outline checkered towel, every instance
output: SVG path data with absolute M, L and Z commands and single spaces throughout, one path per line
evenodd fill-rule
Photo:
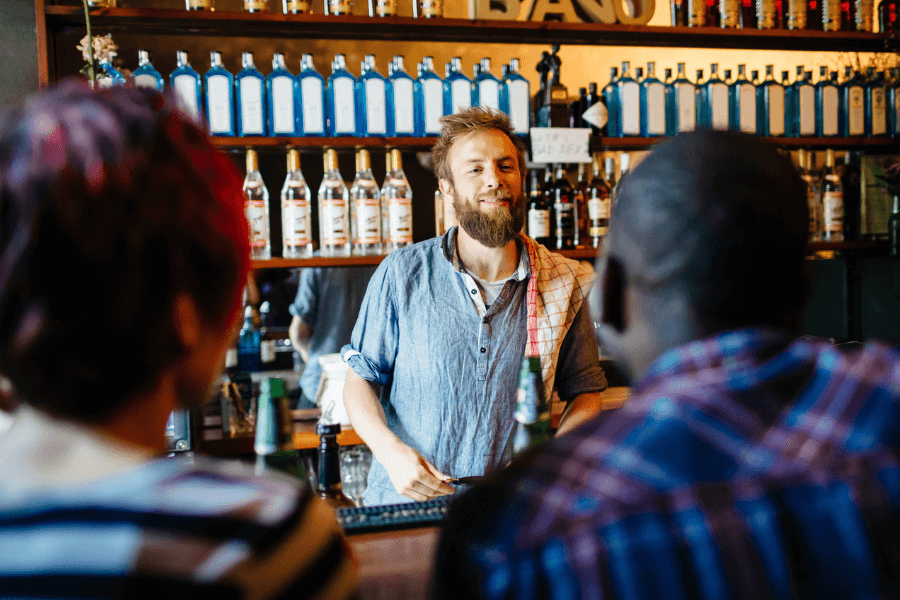
M 531 272 L 526 292 L 527 312 L 527 331 L 526 356 L 540 356 L 545 397 L 549 399 L 554 387 L 557 360 L 563 340 L 586 296 L 595 278 L 594 270 L 589 264 L 569 259 L 553 252 L 521 233 L 530 260 Z

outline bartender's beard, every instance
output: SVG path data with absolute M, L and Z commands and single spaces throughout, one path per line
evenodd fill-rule
M 459 197 L 455 188 L 451 188 L 453 204 L 460 227 L 472 238 L 488 248 L 500 248 L 505 246 L 517 236 L 524 226 L 526 211 L 524 196 L 515 197 L 506 190 L 499 189 L 487 194 L 482 194 L 473 199 Z M 485 209 L 481 207 L 481 201 L 508 201 L 507 206 L 493 207 Z

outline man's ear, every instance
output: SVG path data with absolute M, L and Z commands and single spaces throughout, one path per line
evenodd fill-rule
M 438 184 L 439 182 L 439 188 L 443 194 L 447 195 L 451 195 L 452 185 L 448 179 L 440 178 Z
M 190 349 L 198 344 L 203 333 L 203 325 L 200 314 L 195 302 L 191 296 L 184 292 L 179 292 L 175 298 L 172 307 L 172 315 L 174 328 L 183 349 Z

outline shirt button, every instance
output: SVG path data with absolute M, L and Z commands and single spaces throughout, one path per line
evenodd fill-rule
M 486 349 L 485 347 L 481 347 L 480 349 L 481 353 L 486 353 Z
M 474 289 L 470 290 L 471 294 L 473 294 L 473 295 L 477 293 L 478 292 Z
M 486 324 L 489 322 L 489 318 L 488 317 L 484 317 L 482 321 L 485 325 Z

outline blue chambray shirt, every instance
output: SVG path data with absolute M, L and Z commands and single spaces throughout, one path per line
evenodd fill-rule
M 530 270 L 526 251 L 522 253 L 518 268 L 491 306 L 485 307 L 476 283 L 459 262 L 455 244 L 456 227 L 443 236 L 392 252 L 381 264 L 371 279 L 350 342 L 341 353 L 355 373 L 364 379 L 381 385 L 381 400 L 389 429 L 443 472 L 452 477 L 481 475 L 497 466 L 513 424 L 513 410 L 526 341 L 526 290 Z M 583 306 L 564 340 L 558 361 L 557 388 L 564 402 L 580 394 L 606 389 L 588 310 Z M 395 490 L 384 467 L 375 459 L 370 470 L 364 498 L 365 505 L 411 502 Z

